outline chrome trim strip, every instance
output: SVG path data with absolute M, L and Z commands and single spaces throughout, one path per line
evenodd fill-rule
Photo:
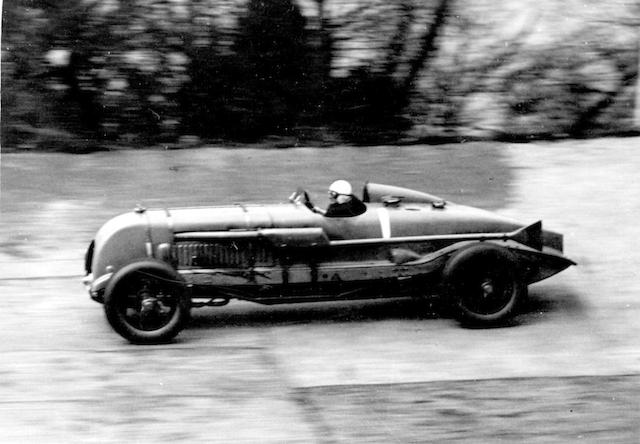
M 259 235 L 257 231 L 213 231 L 191 232 L 176 233 L 174 238 L 181 241 L 186 240 L 197 240 L 220 239 L 242 239 L 257 238 Z
M 459 234 L 437 235 L 411 236 L 384 238 L 361 239 L 339 240 L 330 242 L 330 246 L 368 245 L 398 243 L 407 243 L 431 241 L 459 241 L 474 240 L 478 241 L 491 240 L 510 240 L 519 230 L 509 233 L 471 233 Z

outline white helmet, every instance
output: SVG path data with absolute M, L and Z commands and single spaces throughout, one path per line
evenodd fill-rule
M 328 191 L 333 192 L 339 195 L 352 195 L 352 188 L 349 182 L 345 180 L 335 180 L 330 186 Z
M 334 195 L 334 196 L 339 203 L 344 203 L 350 200 L 352 193 L 352 188 L 349 182 L 345 180 L 336 180 L 330 185 L 329 189 L 329 193 Z

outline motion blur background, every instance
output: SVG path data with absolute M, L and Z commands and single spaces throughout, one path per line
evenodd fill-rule
M 2 36 L 2 148 L 82 151 L 120 146 L 186 147 L 204 143 L 271 142 L 279 146 L 418 142 L 477 138 L 517 140 L 623 134 L 638 130 L 638 70 L 640 7 L 634 0 L 481 0 L 467 1 L 443 0 L 82 0 L 4 0 Z
M 0 430 L 3 442 L 293 443 L 414 442 L 640 442 L 640 251 L 634 241 L 640 238 L 640 136 L 639 63 L 640 3 L 629 0 L 4 0 L 2 25 L 0 264 Z M 466 329 L 424 303 L 408 299 L 269 306 L 234 301 L 225 307 L 194 310 L 192 323 L 173 343 L 152 348 L 132 346 L 111 330 L 100 307 L 82 289 L 83 256 L 96 231 L 109 218 L 136 206 L 172 206 L 284 201 L 298 184 L 323 197 L 328 183 L 342 176 L 358 187 L 366 179 L 413 188 L 529 222 L 543 219 L 545 227 L 564 234 L 566 255 L 580 264 L 530 288 L 530 298 L 510 328 Z

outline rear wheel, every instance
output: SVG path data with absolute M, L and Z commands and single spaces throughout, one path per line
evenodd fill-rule
M 104 305 L 107 320 L 116 332 L 133 343 L 146 344 L 163 343 L 171 340 L 183 329 L 189 318 L 190 302 L 183 279 L 174 269 L 165 263 L 148 260 L 129 264 L 119 270 L 112 278 L 105 292 Z
M 494 325 L 503 323 L 511 317 L 519 303 L 526 294 L 526 285 L 522 282 L 515 257 L 509 250 L 490 244 L 477 244 L 460 251 L 449 260 L 443 272 L 445 284 L 450 298 L 454 302 L 458 317 L 464 324 L 479 325 Z

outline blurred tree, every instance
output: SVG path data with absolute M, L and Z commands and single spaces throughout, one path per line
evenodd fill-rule
M 50 64 L 43 55 L 50 46 L 50 35 L 49 30 L 55 20 L 47 13 L 52 4 L 42 1 L 10 0 L 3 3 L 2 52 L 2 142 L 4 147 L 20 145 L 29 148 L 36 148 L 42 141 L 67 138 L 69 134 L 53 128 L 69 128 L 55 118 L 60 115 L 60 108 L 53 99 L 50 87 Z M 63 57 L 65 67 L 69 62 L 68 57 Z
M 22 143 L 19 127 L 35 127 L 40 123 L 41 117 L 34 105 L 37 100 L 37 94 L 43 90 L 41 83 L 34 79 L 40 72 L 39 51 L 43 37 L 42 30 L 46 25 L 46 18 L 37 11 L 28 10 L 23 2 L 14 0 L 4 1 L 4 8 L 2 16 L 2 72 L 1 99 L 2 147 L 14 145 Z M 31 20 L 34 25 L 26 29 L 21 29 L 21 25 L 26 20 Z
M 299 115 L 304 107 L 308 54 L 309 49 L 305 27 L 306 21 L 295 4 L 290 0 L 249 0 L 246 13 L 239 18 L 238 31 L 234 46 L 236 57 L 233 76 L 234 83 L 229 100 L 230 110 L 237 119 L 236 136 L 253 138 L 272 132 L 278 134 L 290 134 L 298 122 Z
M 587 81 L 587 88 L 594 87 L 604 95 L 599 100 L 591 104 L 582 117 L 574 126 L 572 134 L 583 137 L 603 132 L 604 127 L 608 127 L 608 132 L 625 132 L 629 127 L 628 122 L 628 109 L 631 105 L 634 110 L 631 125 L 636 131 L 640 130 L 640 35 L 638 31 L 640 27 L 640 2 L 631 2 L 632 7 L 628 10 L 620 8 L 613 14 L 600 15 L 594 22 L 598 31 L 591 36 L 593 40 L 595 57 L 600 60 L 607 60 L 617 73 L 615 86 L 602 88 L 603 84 L 611 83 L 611 74 L 600 70 L 592 73 L 591 79 Z M 616 30 L 613 40 L 604 30 Z M 635 41 L 635 47 L 629 43 Z M 632 95 L 627 93 L 633 91 Z
M 558 13 L 567 6 L 558 0 L 518 4 L 481 0 L 465 3 L 448 0 L 115 0 L 71 0 L 62 3 L 51 0 L 6 0 L 3 5 L 2 66 L 2 145 L 60 147 L 77 135 L 79 148 L 91 142 L 151 145 L 179 140 L 182 134 L 253 141 L 271 135 L 294 136 L 331 131 L 355 142 L 393 141 L 404 136 L 469 135 L 484 137 L 581 137 L 628 128 L 632 108 L 640 109 L 638 81 L 638 16 L 638 6 L 609 8 L 627 5 L 627 0 L 614 0 L 585 6 L 557 33 Z
M 399 133 L 407 128 L 409 121 L 403 118 L 403 112 L 410 103 L 420 74 L 431 59 L 435 56 L 437 49 L 437 40 L 446 22 L 452 0 L 436 0 L 431 13 L 431 21 L 421 21 L 415 12 L 417 3 L 411 0 L 405 0 L 394 6 L 397 19 L 389 41 L 381 49 L 382 59 L 367 66 L 360 66 L 352 70 L 347 77 L 334 79 L 332 85 L 332 107 L 329 111 L 334 123 L 343 130 L 343 134 L 358 141 L 365 142 L 387 136 L 396 139 Z M 354 26 L 362 19 L 362 11 L 356 8 L 340 19 L 340 28 Z M 417 27 L 423 30 L 417 38 L 417 45 L 412 40 L 412 30 Z
M 64 61 L 46 64 L 46 72 L 41 75 L 49 82 L 57 83 L 62 88 L 55 88 L 56 93 L 50 93 L 54 101 L 66 104 L 56 110 L 54 118 L 67 128 L 86 137 L 101 139 L 105 135 L 102 125 L 104 115 L 101 103 L 101 93 L 105 79 L 94 74 L 106 63 L 102 57 L 104 48 L 118 47 L 122 42 L 118 35 L 110 31 L 109 21 L 99 19 L 92 12 L 91 5 L 81 0 L 71 0 L 62 4 L 58 2 L 45 0 L 37 0 L 29 3 L 41 10 L 47 18 L 49 25 L 43 46 L 39 48 L 42 55 L 54 50 L 67 54 Z
M 183 118 L 183 131 L 187 134 L 209 137 L 220 135 L 229 124 L 226 118 L 225 107 L 225 95 L 230 87 L 230 56 L 221 54 L 217 43 L 223 38 L 222 31 L 218 30 L 204 10 L 206 6 L 199 1 L 192 1 L 189 6 L 190 31 L 183 34 L 184 51 L 188 61 L 186 69 L 189 80 L 183 87 L 179 101 Z
M 67 115 L 58 116 L 62 119 L 78 119 L 78 127 L 67 121 L 67 125 L 80 131 L 89 131 L 93 137 L 101 138 L 102 109 L 99 103 L 99 86 L 95 77 L 91 75 L 91 70 L 95 68 L 93 58 L 100 55 L 104 39 L 113 39 L 113 35 L 104 23 L 94 21 L 85 3 L 80 0 L 74 0 L 63 3 L 42 1 L 42 6 L 45 13 L 51 20 L 52 27 L 48 44 L 50 48 L 62 48 L 69 52 L 68 64 L 52 67 L 48 74 L 52 76 L 58 76 L 64 85 L 68 87 L 65 91 L 67 98 L 63 100 L 72 107 L 77 106 L 77 110 L 70 110 Z

